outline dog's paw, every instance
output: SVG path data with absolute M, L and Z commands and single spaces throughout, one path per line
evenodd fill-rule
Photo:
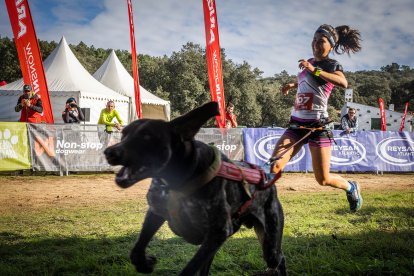
M 136 257 L 135 259 L 131 257 L 131 261 L 133 265 L 134 265 L 137 272 L 144 273 L 148 274 L 153 272 L 155 265 L 157 261 L 156 257 L 152 256 L 147 256 L 142 259 L 140 257 L 139 261 Z

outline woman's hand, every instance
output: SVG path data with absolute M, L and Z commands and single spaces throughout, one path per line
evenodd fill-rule
M 308 61 L 304 59 L 301 59 L 297 62 L 299 62 L 299 67 L 301 70 L 305 69 L 311 73 L 313 73 L 315 71 L 315 67 Z
M 285 85 L 281 88 L 281 90 L 282 94 L 286 96 L 287 95 L 288 95 L 290 89 L 296 88 L 297 87 L 297 83 L 289 83 Z

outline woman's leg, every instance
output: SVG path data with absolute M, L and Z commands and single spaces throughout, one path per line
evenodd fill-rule
M 303 143 L 299 143 L 299 144 L 293 147 L 289 150 L 279 159 L 275 162 L 271 169 L 271 172 L 276 174 L 283 170 L 283 169 L 289 161 L 290 159 L 294 157 L 301 148 L 303 145 Z M 278 155 L 283 152 L 297 141 L 298 140 L 284 133 L 280 138 L 277 143 L 272 155 L 273 157 Z
M 312 163 L 315 176 L 317 182 L 321 185 L 325 185 L 345 190 L 346 191 L 347 199 L 350 205 L 350 210 L 353 212 L 358 211 L 362 206 L 363 200 L 360 191 L 360 187 L 358 183 L 354 181 L 348 181 L 338 175 L 331 174 L 330 169 L 331 147 L 321 147 L 309 146 L 312 157 Z
M 325 185 L 345 190 L 349 189 L 349 184 L 347 180 L 338 175 L 331 174 L 330 171 L 331 147 L 319 147 L 311 146 L 309 147 L 312 158 L 312 163 L 315 177 L 317 181 L 320 185 Z

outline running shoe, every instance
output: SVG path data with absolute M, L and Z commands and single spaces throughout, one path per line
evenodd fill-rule
M 353 212 L 355 212 L 361 209 L 363 201 L 360 191 L 360 187 L 358 183 L 355 181 L 347 181 L 353 186 L 351 191 L 350 192 L 346 192 L 347 198 L 350 205 L 350 210 Z

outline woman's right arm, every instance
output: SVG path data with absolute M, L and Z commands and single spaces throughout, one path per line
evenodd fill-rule
M 281 90 L 282 94 L 286 96 L 287 95 L 288 95 L 290 89 L 294 89 L 298 87 L 298 83 L 289 83 L 285 85 L 281 88 Z
M 70 118 L 68 109 L 64 109 L 66 110 L 62 113 L 62 118 L 64 122 L 65 123 L 69 123 Z

